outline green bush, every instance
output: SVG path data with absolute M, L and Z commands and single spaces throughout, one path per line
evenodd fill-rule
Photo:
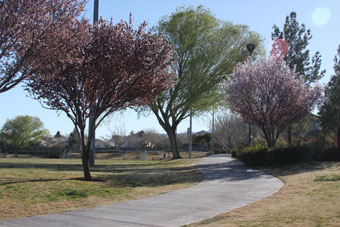
M 334 140 L 330 136 L 322 134 L 320 134 L 312 141 L 311 145 L 312 145 L 314 149 L 321 150 L 325 150 L 334 146 Z
M 267 147 L 261 147 L 258 145 L 257 147 L 252 146 L 241 149 L 233 150 L 231 156 L 236 157 L 247 164 L 251 166 L 266 166 L 271 165 L 284 164 L 296 162 L 303 160 L 308 152 L 307 148 L 302 146 L 290 147 L 275 147 L 271 149 Z
M 232 157 L 237 157 L 237 153 L 239 149 L 235 148 L 230 150 L 229 149 L 229 153 L 230 153 Z
M 221 149 L 223 148 L 214 148 L 214 154 L 226 154 L 227 152 L 228 151 Z
M 300 146 L 302 143 L 302 139 L 300 138 L 293 137 L 292 140 L 292 145 L 295 146 Z
M 279 137 L 276 142 L 275 147 L 287 147 L 287 145 L 288 145 L 286 140 L 284 138 L 280 137 Z
M 256 166 L 266 165 L 270 162 L 268 154 L 269 148 L 265 146 L 258 145 L 254 145 L 254 146 L 247 147 L 240 149 L 234 150 L 233 153 L 234 157 L 236 157 L 243 161 L 244 162 L 249 165 Z
M 272 163 L 270 164 L 284 164 L 296 162 L 300 161 L 305 160 L 308 154 L 309 150 L 307 147 L 303 146 L 293 146 L 289 147 L 285 146 L 286 147 L 278 147 L 271 150 L 270 149 L 269 155 L 272 156 Z
M 340 151 L 338 147 L 329 147 L 329 148 L 322 150 L 320 150 L 320 152 L 315 154 L 314 156 L 314 160 L 319 161 L 340 161 Z
M 268 147 L 268 144 L 266 140 L 262 138 L 257 138 L 251 141 L 251 145 L 249 146 L 253 147 L 258 148 L 263 148 Z

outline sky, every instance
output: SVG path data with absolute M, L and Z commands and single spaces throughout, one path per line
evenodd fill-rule
M 333 60 L 340 42 L 340 0 L 255 0 L 143 0 L 99 0 L 99 15 L 105 19 L 113 18 L 114 22 L 128 19 L 131 12 L 134 24 L 138 25 L 146 20 L 149 28 L 157 24 L 161 17 L 174 13 L 180 7 L 197 6 L 201 5 L 210 10 L 216 18 L 238 24 L 248 25 L 252 31 L 258 32 L 265 40 L 265 46 L 268 53 L 272 46 L 271 36 L 272 28 L 275 23 L 282 30 L 285 19 L 293 10 L 297 13 L 297 21 L 306 25 L 310 29 L 313 36 L 308 47 L 312 57 L 317 50 L 322 56 L 322 69 L 326 69 L 326 75 L 320 82 L 325 85 L 334 73 L 333 66 Z M 2 107 L 0 113 L 0 128 L 8 119 L 12 119 L 19 115 L 29 115 L 39 117 L 52 136 L 58 131 L 67 136 L 75 127 L 65 114 L 43 108 L 39 102 L 30 98 L 20 85 L 6 93 L 0 93 L 0 103 Z M 133 130 L 134 132 L 151 129 L 161 133 L 165 133 L 151 112 L 148 116 L 138 116 L 132 109 L 114 114 L 101 124 L 96 133 L 97 138 L 108 137 L 113 133 L 118 131 L 127 134 Z M 193 131 L 208 130 L 212 113 L 208 113 L 203 116 L 193 120 Z M 94 0 L 88 0 L 85 15 L 92 23 L 93 17 L 93 8 Z M 186 120 L 179 125 L 177 132 L 186 132 L 190 122 Z

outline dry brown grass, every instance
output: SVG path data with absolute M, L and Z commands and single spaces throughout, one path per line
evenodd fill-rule
M 279 177 L 285 182 L 285 186 L 278 192 L 272 196 L 263 200 L 204 221 L 190 226 L 272 226 L 309 226 L 340 226 L 340 163 L 314 163 L 307 163 L 296 166 L 289 166 L 278 168 L 267 168 L 265 171 Z
M 0 219 L 10 219 L 20 217 L 44 214 L 104 205 L 127 200 L 141 198 L 189 187 L 200 182 L 202 178 L 200 172 L 196 169 L 195 165 L 198 159 L 189 160 L 185 159 L 168 161 L 114 160 L 105 158 L 96 160 L 96 167 L 92 169 L 92 176 L 100 181 L 88 182 L 78 179 L 82 177 L 81 164 L 80 160 L 76 159 L 50 159 L 28 158 L 12 158 L 0 159 Z

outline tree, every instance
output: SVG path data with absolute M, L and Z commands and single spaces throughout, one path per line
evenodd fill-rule
M 76 131 L 76 127 L 69 135 L 68 139 L 69 149 L 74 150 L 79 152 L 80 148 L 81 141 L 80 143 L 80 137 L 77 130 Z
M 124 143 L 124 141 L 122 136 L 117 134 L 113 134 L 111 137 L 111 141 L 113 141 L 115 145 L 115 147 L 119 148 L 118 149 L 119 152 L 121 147 Z
M 56 131 L 58 132 L 54 135 L 54 138 L 60 138 L 61 136 L 60 131 Z
M 121 147 L 124 143 L 124 137 L 126 133 L 124 128 L 122 126 L 120 127 L 115 127 L 115 130 L 113 131 L 111 131 L 111 139 L 110 141 L 114 142 L 116 149 L 117 147 L 119 152 Z
M 288 52 L 283 59 L 287 62 L 286 63 L 291 69 L 295 69 L 297 77 L 304 77 L 305 83 L 310 84 L 322 78 L 325 74 L 325 70 L 320 71 L 321 63 L 321 54 L 317 51 L 310 62 L 309 50 L 306 49 L 312 36 L 310 30 L 311 29 L 306 29 L 304 24 L 299 25 L 296 19 L 296 12 L 291 12 L 289 16 L 286 17 L 286 20 L 282 32 L 275 24 L 273 27 L 272 40 L 280 39 L 284 39 L 288 43 L 289 47 Z M 291 131 L 291 125 L 288 129 L 288 144 L 291 145 L 292 138 Z
M 193 136 L 193 144 L 196 145 L 206 147 L 208 147 L 210 143 L 211 139 L 211 134 L 209 133 L 204 133 L 206 134 L 196 135 L 198 134 L 194 135 Z
M 152 129 L 144 130 L 145 134 L 144 136 L 147 143 L 151 143 L 152 148 L 153 147 L 160 148 L 166 148 L 167 146 L 167 140 L 165 140 L 166 138 L 158 133 L 154 130 Z
M 131 136 L 130 145 L 135 148 L 142 149 L 146 147 L 147 143 L 145 136 L 145 132 L 142 130 L 140 131 L 135 134 Z
M 86 1 L 70 0 L 6 0 L 0 2 L 0 10 L 1 14 L 0 21 L 0 32 L 1 36 L 0 43 L 0 93 L 4 92 L 14 87 L 23 80 L 29 74 L 35 71 L 34 62 L 37 58 L 41 58 L 40 53 L 44 52 L 48 52 L 57 47 L 61 49 L 66 45 L 60 37 L 65 36 L 73 25 L 76 18 L 80 15 L 84 8 Z
M 48 134 L 48 131 L 45 129 L 43 124 L 39 118 L 25 115 L 26 116 L 20 116 L 20 115 L 11 120 L 7 120 L 3 126 L 1 130 L 1 137 L 10 145 L 16 148 L 15 156 L 17 156 L 17 148 L 24 148 L 38 143 L 44 136 Z
M 288 53 L 283 57 L 290 69 L 295 69 L 297 77 L 303 77 L 306 83 L 310 84 L 322 78 L 325 74 L 325 70 L 320 71 L 321 63 L 321 54 L 317 51 L 313 57 L 311 62 L 310 60 L 309 51 L 310 50 L 306 49 L 312 37 L 310 29 L 306 29 L 304 24 L 299 25 L 296 19 L 296 12 L 291 12 L 289 16 L 286 17 L 286 20 L 282 32 L 275 24 L 273 27 L 272 40 L 279 39 L 283 39 L 287 42 L 289 46 Z
M 321 95 L 321 89 L 319 86 L 311 87 L 305 84 L 304 78 L 296 78 L 295 70 L 288 67 L 283 59 L 277 58 L 271 58 L 267 60 L 265 58 L 253 65 L 251 60 L 243 64 L 238 64 L 234 69 L 231 81 L 226 86 L 227 99 L 231 106 L 231 110 L 240 114 L 240 115 L 246 123 L 257 125 L 262 132 L 268 143 L 268 147 L 273 147 L 281 132 L 293 123 L 297 122 L 305 117 L 316 105 Z
M 243 61 L 248 55 L 246 48 L 246 43 L 253 42 L 258 46 L 257 54 L 261 53 L 261 38 L 257 33 L 249 31 L 248 27 L 243 25 L 236 25 L 216 19 L 209 10 L 200 6 L 195 9 L 190 7 L 186 9 L 181 8 L 171 15 L 163 18 L 159 23 L 157 30 L 165 33 L 166 39 L 172 43 L 177 54 L 177 59 L 173 67 L 173 72 L 177 73 L 174 79 L 175 85 L 156 100 L 149 104 L 150 109 L 155 115 L 159 123 L 167 134 L 170 141 L 174 159 L 180 158 L 176 133 L 177 126 L 186 118 L 190 116 L 194 116 L 208 110 L 213 106 L 221 102 L 222 91 L 219 87 L 222 81 L 226 79 L 226 75 L 230 74 L 234 65 L 238 62 Z
M 148 100 L 167 89 L 171 86 L 169 68 L 175 57 L 172 46 L 165 41 L 162 35 L 152 34 L 145 32 L 146 23 L 141 24 L 135 31 L 130 14 L 130 23 L 122 21 L 114 25 L 112 20 L 109 22 L 101 19 L 95 26 L 91 26 L 88 22 L 83 20 L 74 28 L 74 32 L 84 34 L 80 36 L 76 36 L 76 40 L 72 40 L 68 49 L 54 53 L 52 57 L 46 53 L 47 62 L 43 59 L 44 65 L 39 62 L 39 71 L 33 75 L 26 88 L 34 98 L 39 100 L 47 108 L 64 112 L 72 121 L 80 136 L 82 161 L 85 180 L 92 180 L 89 165 L 89 156 L 91 140 L 95 130 L 102 121 L 111 113 L 132 106 L 143 105 Z M 90 113 L 91 106 L 91 115 L 97 124 L 90 126 L 87 142 L 85 138 L 85 131 L 86 123 Z
M 338 52 L 334 59 L 334 67 L 335 75 L 332 76 L 325 89 L 325 96 L 319 112 L 321 122 L 321 126 L 324 131 L 336 131 L 337 137 L 337 143 L 339 148 L 340 140 L 340 102 L 339 104 L 340 96 L 340 46 L 339 44 Z
M 222 149 L 226 151 L 231 149 L 240 147 L 248 144 L 248 127 L 243 121 L 240 117 L 235 114 L 231 113 L 227 113 L 216 117 L 214 127 L 214 138 L 218 145 L 222 146 Z M 256 131 L 252 130 L 252 134 Z

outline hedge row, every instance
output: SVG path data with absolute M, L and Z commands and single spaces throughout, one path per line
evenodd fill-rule
M 294 163 L 302 161 L 340 161 L 340 152 L 339 148 L 335 147 L 319 147 L 312 143 L 312 144 L 294 146 L 290 147 L 286 146 L 281 146 L 270 148 L 264 145 L 258 145 L 231 150 L 232 157 L 236 157 L 251 166 L 264 166 L 286 164 Z

